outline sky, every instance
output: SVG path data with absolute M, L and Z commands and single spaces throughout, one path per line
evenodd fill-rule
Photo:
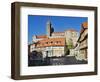
M 79 32 L 81 28 L 81 24 L 84 22 L 87 22 L 88 20 L 88 18 L 86 17 L 77 17 L 63 16 L 49 16 L 35 15 L 28 15 L 28 43 L 32 42 L 32 36 L 35 35 L 45 35 L 46 33 L 47 20 L 48 21 L 50 21 L 52 25 L 52 27 L 53 27 L 55 32 L 63 32 L 68 29 L 73 29 Z

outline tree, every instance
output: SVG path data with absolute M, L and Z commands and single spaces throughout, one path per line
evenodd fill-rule
M 68 49 L 72 49 L 73 48 L 73 44 L 72 39 L 69 39 L 67 44 L 68 48 Z

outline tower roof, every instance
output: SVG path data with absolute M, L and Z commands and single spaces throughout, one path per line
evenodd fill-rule
M 89 23 L 85 22 L 83 23 L 82 24 L 83 29 L 84 28 L 88 28 L 88 24 Z
M 51 24 L 51 21 L 49 20 L 48 19 L 47 24 Z

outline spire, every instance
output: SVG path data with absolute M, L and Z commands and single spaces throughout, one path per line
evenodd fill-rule
M 51 21 L 49 19 L 47 22 L 48 25 L 51 25 Z
M 51 30 L 52 26 L 51 28 L 51 23 L 49 19 L 47 22 L 47 36 L 50 37 L 51 35 Z

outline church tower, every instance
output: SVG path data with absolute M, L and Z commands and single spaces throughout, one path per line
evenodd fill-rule
M 47 21 L 47 28 L 46 26 L 47 30 L 47 36 L 50 37 L 51 35 L 52 30 L 51 23 L 50 21 Z

